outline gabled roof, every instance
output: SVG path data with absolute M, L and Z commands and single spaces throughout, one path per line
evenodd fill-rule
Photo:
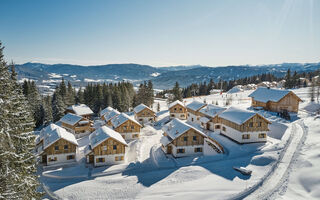
M 209 103 L 206 107 L 202 108 L 199 112 L 205 115 L 213 118 L 225 110 L 227 109 L 222 107 L 221 107 L 210 104 Z
M 105 114 L 114 110 L 115 110 L 115 109 L 109 106 L 104 109 L 100 111 L 100 116 L 104 116 Z
M 268 101 L 277 102 L 281 100 L 281 99 L 287 95 L 292 92 L 295 95 L 292 91 L 288 90 L 272 89 L 271 88 L 269 89 L 265 87 L 259 87 L 253 92 L 248 96 L 254 98 L 255 101 L 264 102 L 262 103 L 267 103 Z M 301 102 L 301 100 L 298 96 L 297 99 L 298 97 Z
M 105 120 L 108 121 L 121 114 L 120 113 L 120 112 L 116 110 L 113 110 L 109 112 L 104 115 Z
M 239 125 L 241 125 L 251 118 L 257 114 L 255 113 L 250 111 L 239 109 L 234 107 L 230 107 L 220 114 L 219 113 L 219 117 L 235 123 Z
M 51 124 L 45 127 L 40 131 L 39 135 L 36 139 L 36 143 L 38 143 L 42 141 L 46 135 L 50 133 L 52 131 L 57 128 L 62 128 L 57 125 L 53 123 L 51 123 Z
M 127 144 L 126 142 L 121 135 L 117 132 L 113 130 L 112 129 L 105 126 L 102 126 L 91 134 L 90 134 L 89 138 L 91 147 L 91 149 L 93 149 L 100 144 L 106 140 L 110 138 L 112 138 L 123 144 L 127 146 Z
M 93 114 L 93 112 L 87 105 L 83 104 L 77 104 L 75 105 L 70 106 L 66 109 L 68 110 L 72 110 L 76 115 L 89 115 Z
M 136 120 L 131 117 L 130 117 L 126 114 L 125 113 L 121 113 L 121 114 L 115 117 L 111 120 L 111 123 L 115 129 L 116 128 L 118 127 L 127 121 L 130 120 L 132 121 L 141 127 L 140 123 L 136 121 Z
M 62 127 L 58 127 L 53 130 L 45 135 L 44 137 L 43 150 L 44 150 L 53 144 L 60 139 L 63 139 L 74 144 L 78 146 L 78 145 L 77 141 L 74 135 L 63 128 Z
M 72 125 L 72 126 L 79 122 L 79 121 L 83 119 L 83 118 L 84 117 L 80 116 L 70 113 L 68 113 L 59 120 L 60 121 L 67 124 Z
M 169 105 L 169 109 L 178 104 L 178 105 L 182 105 L 180 106 L 185 107 L 183 103 L 181 101 L 177 100 L 175 101 L 170 104 Z
M 143 104 L 139 104 L 141 105 L 136 106 L 133 111 L 135 112 L 133 113 L 138 113 L 142 111 L 147 108 L 149 110 L 153 112 L 155 112 L 147 106 Z
M 180 136 L 189 130 L 192 129 L 196 131 L 205 137 L 207 136 L 202 132 L 199 130 L 198 130 L 190 125 L 176 118 L 175 118 L 163 127 L 162 130 L 168 135 L 171 140 L 173 140 Z
M 203 107 L 207 105 L 207 104 L 201 102 L 195 101 L 192 102 L 186 106 L 188 110 L 189 109 L 195 111 L 197 111 Z

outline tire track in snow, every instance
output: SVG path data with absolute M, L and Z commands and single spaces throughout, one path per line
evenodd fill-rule
M 291 130 L 291 134 L 288 142 L 284 149 L 281 153 L 277 163 L 274 164 L 272 168 L 264 178 L 260 181 L 248 189 L 230 198 L 231 199 L 269 199 L 272 194 L 276 192 L 282 185 L 286 181 L 285 178 L 288 174 L 289 170 L 300 147 L 305 138 L 306 132 L 305 128 L 301 125 L 301 120 L 292 124 L 294 125 Z

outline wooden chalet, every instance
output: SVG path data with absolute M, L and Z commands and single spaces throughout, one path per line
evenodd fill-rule
M 45 164 L 46 165 L 57 165 L 64 164 L 77 161 L 76 160 L 76 155 L 78 144 L 76 139 L 74 135 L 63 128 L 58 126 L 59 127 L 55 127 L 51 126 L 48 128 L 43 132 L 41 145 L 38 149 L 38 154 L 41 158 L 41 163 Z M 51 129 L 54 128 L 53 130 Z
M 70 113 L 81 116 L 88 119 L 92 119 L 91 118 L 94 113 L 93 112 L 87 105 L 83 104 L 78 104 L 74 105 L 67 107 L 65 114 Z
M 199 119 L 201 127 L 206 130 L 217 131 L 215 130 L 220 130 L 220 126 L 219 121 L 220 121 L 218 115 L 223 112 L 227 108 L 220 107 L 210 104 L 209 104 L 205 107 L 204 107 L 199 111 L 200 119 Z
M 133 111 L 134 111 L 134 118 L 141 124 L 152 123 L 156 121 L 156 114 L 152 109 L 147 106 L 143 104 L 139 104 L 141 105 L 136 106 Z
M 168 105 L 170 106 L 167 108 L 169 108 L 170 118 L 177 118 L 183 120 L 187 119 L 187 109 L 181 101 L 177 100 L 175 101 Z
M 297 113 L 299 109 L 299 102 L 303 101 L 293 92 L 288 90 L 273 89 L 264 87 L 261 87 L 257 89 L 256 90 L 248 96 L 252 98 L 252 107 L 260 107 L 266 110 L 274 112 L 280 112 L 285 111 Z
M 92 126 L 92 122 L 88 119 L 84 117 L 69 113 L 60 119 L 61 125 L 64 128 L 75 135 L 76 138 L 79 138 L 89 134 L 94 131 L 94 128 Z
M 186 123 L 176 118 L 167 124 L 162 128 L 163 132 L 163 136 L 160 141 L 162 145 L 162 149 L 166 154 L 170 154 L 176 157 L 194 156 L 203 155 L 205 139 L 207 139 L 207 135 Z M 213 145 L 220 154 L 221 152 L 218 146 L 214 143 L 210 144 Z
M 129 140 L 139 138 L 140 132 L 140 130 L 142 127 L 139 122 L 138 122 L 134 119 L 130 117 L 126 114 L 125 113 L 121 113 L 121 114 L 113 118 L 111 121 L 112 128 L 117 132 L 120 133 L 125 140 Z
M 196 123 L 200 124 L 200 112 L 199 114 L 200 109 L 204 108 L 207 104 L 206 103 L 202 103 L 197 101 L 194 101 L 192 102 L 186 106 L 188 114 L 187 115 L 187 120 L 190 122 Z
M 126 141 L 123 138 L 119 133 L 111 129 L 106 126 L 102 126 L 97 130 L 92 133 L 89 137 L 89 144 L 85 148 L 85 154 L 87 163 L 91 163 L 95 166 L 110 165 L 124 163 L 125 157 L 125 153 L 127 145 Z
M 239 143 L 267 142 L 267 133 L 269 130 L 268 125 L 271 124 L 269 121 L 262 116 L 256 113 L 249 111 L 239 109 L 232 107 L 230 107 L 219 115 L 218 121 L 216 126 L 220 125 L 220 134 L 221 134 Z

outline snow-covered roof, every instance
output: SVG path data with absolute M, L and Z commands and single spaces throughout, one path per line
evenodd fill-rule
M 288 90 L 273 89 L 269 89 L 265 87 L 260 87 L 257 89 L 248 96 L 254 98 L 254 100 L 261 102 L 266 103 L 269 101 L 277 102 L 283 98 L 285 96 L 291 92 Z
M 206 107 L 202 108 L 199 112 L 205 115 L 213 118 L 217 115 L 227 109 L 222 107 L 221 107 L 210 104 L 209 103 Z
M 68 124 L 73 126 L 74 125 L 78 122 L 84 117 L 80 116 L 70 113 L 67 114 L 60 119 L 61 122 Z
M 63 139 L 72 143 L 78 146 L 77 140 L 76 139 L 74 135 L 63 128 L 61 127 L 57 127 L 49 133 L 44 136 L 43 150 L 44 150 L 53 144 L 60 139 Z
M 183 103 L 181 101 L 177 100 L 175 101 L 170 104 L 169 105 L 169 109 L 174 106 L 178 104 L 182 106 L 183 107 L 185 107 Z
M 162 138 L 161 136 L 160 143 L 163 144 L 165 146 L 166 146 L 171 143 L 172 139 L 168 138 L 170 137 L 164 136 Z
M 200 122 L 205 123 L 207 123 L 211 120 L 206 117 L 201 117 L 200 120 Z
M 236 86 L 235 86 L 226 93 L 230 94 L 235 93 L 243 91 L 242 87 L 238 85 Z
M 109 138 L 112 138 L 125 145 L 127 145 L 126 141 L 123 138 L 119 133 L 110 128 L 106 126 L 102 126 L 91 134 L 90 134 L 89 138 L 91 147 L 91 149 L 93 149 L 100 144 Z
M 115 109 L 109 106 L 104 109 L 100 111 L 100 116 L 102 116 L 109 112 L 113 110 L 115 110 Z
M 219 117 L 235 123 L 239 125 L 241 125 L 251 118 L 257 114 L 255 113 L 250 111 L 239 109 L 234 107 L 230 107 L 220 114 L 219 113 Z
M 191 129 L 193 129 L 197 131 L 200 134 L 206 137 L 206 135 L 202 132 L 201 131 L 196 129 L 190 125 L 184 122 L 179 119 L 175 118 L 163 127 L 162 130 L 173 140 L 175 139 L 184 133 Z
M 131 117 L 130 117 L 126 114 L 125 113 L 121 113 L 121 114 L 115 117 L 111 120 L 111 122 L 114 128 L 117 128 L 118 127 L 127 121 L 130 120 L 136 123 L 137 125 L 141 126 L 140 123 L 136 121 L 136 120 Z
M 93 114 L 93 112 L 87 105 L 83 104 L 76 104 L 78 105 L 73 105 L 68 107 L 67 110 L 71 110 L 77 115 L 89 115 Z
M 120 115 L 120 112 L 116 110 L 111 110 L 111 111 L 106 113 L 104 116 L 105 120 L 108 121 L 115 117 L 115 116 Z
M 39 135 L 36 140 L 36 143 L 38 143 L 42 141 L 44 139 L 45 135 L 49 134 L 50 132 L 57 128 L 62 128 L 57 125 L 53 123 L 51 123 L 51 124 L 45 127 L 40 131 Z
M 136 106 L 133 111 L 135 112 L 133 113 L 139 113 L 140 112 L 146 108 L 152 111 L 149 107 L 143 104 L 139 104 L 141 105 Z
M 206 104 L 201 102 L 195 101 L 192 102 L 186 106 L 187 108 L 193 110 L 193 111 L 197 111 L 206 105 Z

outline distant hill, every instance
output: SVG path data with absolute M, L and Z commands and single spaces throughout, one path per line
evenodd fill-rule
M 26 63 L 21 65 L 16 65 L 16 69 L 19 79 L 26 78 L 36 80 L 40 83 L 43 81 L 48 82 L 59 79 L 63 77 L 67 80 L 78 83 L 95 82 L 111 82 L 124 80 L 128 80 L 137 84 L 145 80 L 152 80 L 156 89 L 163 89 L 172 88 L 175 82 L 178 81 L 181 86 L 184 87 L 192 83 L 197 83 L 206 81 L 208 82 L 211 78 L 218 82 L 219 79 L 226 80 L 231 80 L 264 73 L 269 72 L 277 76 L 283 76 L 289 68 L 293 71 L 302 72 L 314 71 L 315 70 L 320 69 L 320 63 L 309 63 L 305 64 L 295 63 L 287 63 L 272 65 L 246 66 L 207 67 L 198 65 L 192 66 L 159 67 L 159 68 L 146 65 L 132 64 L 113 64 L 94 66 L 87 66 L 64 64 L 53 64 L 53 65 L 38 63 Z

